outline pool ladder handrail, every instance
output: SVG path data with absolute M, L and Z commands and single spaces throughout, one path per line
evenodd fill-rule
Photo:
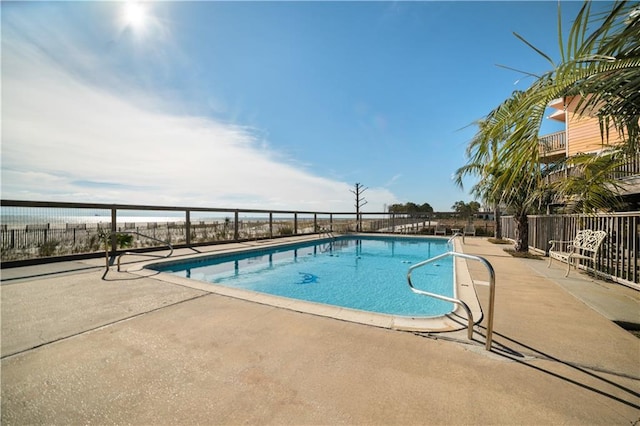
M 331 229 L 320 228 L 318 232 L 318 237 L 320 240 L 323 236 L 324 235 L 330 238 L 334 239 L 336 238 L 333 233 L 334 231 Z
M 462 241 L 464 242 L 464 235 L 458 232 L 457 232 L 451 236 L 452 237 L 447 240 L 447 244 L 451 244 L 456 237 L 462 237 Z
M 447 244 L 452 244 L 453 240 L 457 237 L 462 237 L 462 241 L 464 245 L 465 240 L 464 238 L 464 234 L 459 232 L 456 232 L 451 236 L 447 242 Z
M 489 284 L 490 290 L 486 341 L 485 348 L 489 351 L 491 350 L 493 329 L 493 319 L 495 295 L 495 271 L 491 264 L 483 257 L 461 253 L 453 251 L 449 251 L 411 266 L 407 274 L 407 279 L 409 287 L 414 293 L 435 298 L 457 304 L 463 307 L 467 313 L 468 317 L 468 339 L 473 341 L 473 315 L 468 305 L 462 300 L 441 295 L 414 288 L 411 278 L 411 273 L 416 269 L 449 256 L 455 257 L 459 257 L 470 260 L 475 260 L 481 262 L 488 270 L 490 279 Z
M 170 257 L 173 253 L 174 249 L 171 243 L 167 241 L 161 240 L 154 237 L 149 236 L 136 231 L 119 231 L 114 234 L 132 234 L 147 238 L 151 240 L 159 242 L 165 244 L 170 250 L 169 254 L 163 255 L 159 255 L 149 254 L 134 252 L 125 252 L 120 254 L 117 258 L 117 271 L 120 271 L 121 258 L 126 255 L 132 255 L 152 257 L 159 258 L 166 258 Z

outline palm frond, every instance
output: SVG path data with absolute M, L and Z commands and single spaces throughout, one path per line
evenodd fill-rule
M 524 43 L 535 51 L 548 61 L 552 66 L 556 66 L 553 60 L 546 54 L 542 51 L 529 42 L 523 37 L 517 33 L 513 32 L 514 36 L 521 40 Z
M 640 16 L 638 3 L 617 0 L 603 13 L 592 13 L 590 1 L 585 1 L 571 26 L 566 44 L 563 45 L 560 4 L 558 7 L 558 34 L 561 62 L 556 65 L 552 58 L 519 35 L 515 36 L 547 60 L 553 66 L 550 70 L 539 75 L 501 66 L 535 78 L 534 82 L 525 90 L 514 91 L 511 96 L 491 111 L 478 125 L 478 131 L 467 148 L 468 164 L 457 171 L 460 184 L 462 176 L 475 175 L 482 179 L 471 190 L 487 199 L 502 200 L 520 213 L 538 207 L 556 191 L 567 197 L 581 200 L 579 205 L 582 210 L 601 209 L 616 202 L 617 184 L 607 173 L 615 168 L 614 158 L 590 158 L 582 164 L 582 157 L 567 165 L 582 173 L 561 184 L 548 185 L 547 177 L 557 166 L 541 165 L 538 136 L 547 106 L 554 99 L 578 96 L 574 114 L 598 116 L 603 141 L 607 140 L 610 127 L 626 138 L 623 148 L 629 152 L 638 152 L 640 131 Z

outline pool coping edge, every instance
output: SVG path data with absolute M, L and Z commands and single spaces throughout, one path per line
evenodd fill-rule
M 451 313 L 434 317 L 422 317 L 400 316 L 357 310 L 261 293 L 243 289 L 237 289 L 191 279 L 149 269 L 148 266 L 159 263 L 172 263 L 166 259 L 154 259 L 154 260 L 138 263 L 125 269 L 126 272 L 172 284 L 192 288 L 210 293 L 289 310 L 372 326 L 404 331 L 427 332 L 435 333 L 457 331 L 467 327 L 467 314 L 459 304 Z M 455 297 L 465 301 L 471 310 L 474 324 L 479 323 L 482 319 L 482 312 L 475 288 L 467 266 L 466 260 L 456 257 L 454 261 L 454 281 Z M 183 257 L 179 261 L 215 256 L 220 256 L 274 247 L 280 247 L 318 240 L 318 237 L 270 244 L 262 244 L 257 247 L 237 247 L 212 253 L 200 253 Z M 462 245 L 458 239 L 453 239 L 454 251 L 462 252 Z M 386 236 L 398 236 L 391 234 L 382 234 Z M 351 237 L 359 234 L 350 234 Z

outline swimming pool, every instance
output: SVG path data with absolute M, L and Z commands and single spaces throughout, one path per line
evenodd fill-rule
M 318 240 L 279 247 L 206 257 L 202 259 L 169 262 L 150 266 L 153 270 L 220 286 L 352 310 L 393 316 L 430 318 L 446 315 L 455 308 L 451 303 L 414 294 L 409 289 L 406 278 L 409 267 L 413 264 L 448 251 L 450 246 L 444 238 L 425 238 L 349 236 L 326 240 Z M 453 258 L 449 257 L 414 272 L 412 277 L 415 287 L 434 293 L 455 297 Z

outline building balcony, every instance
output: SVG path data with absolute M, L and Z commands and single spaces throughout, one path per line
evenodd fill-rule
M 539 137 L 539 150 L 541 161 L 545 163 L 555 161 L 562 158 L 566 155 L 566 131 L 560 131 L 554 133 Z
M 621 196 L 628 196 L 634 194 L 640 194 L 640 153 L 630 154 L 625 155 L 620 163 L 612 172 L 610 177 L 620 181 L 618 190 Z M 553 183 L 567 178 L 571 176 L 580 176 L 581 174 L 578 168 L 572 167 L 562 169 L 550 174 L 546 177 L 547 183 Z

